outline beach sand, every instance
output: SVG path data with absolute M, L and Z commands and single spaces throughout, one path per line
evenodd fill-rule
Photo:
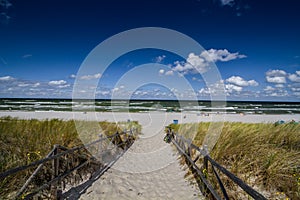
M 24 119 L 51 119 L 56 118 L 66 120 L 76 119 L 78 120 L 109 121 L 114 122 L 131 120 L 138 121 L 146 126 L 150 126 L 153 120 L 155 121 L 159 121 L 161 125 L 167 125 L 173 122 L 174 119 L 178 119 L 179 123 L 200 122 L 205 122 L 226 121 L 233 122 L 256 123 L 273 123 L 279 120 L 282 120 L 288 122 L 292 120 L 300 121 L 300 114 L 273 115 L 257 115 L 253 114 L 249 115 L 229 114 L 211 114 L 208 116 L 199 115 L 194 113 L 170 113 L 160 112 L 138 113 L 107 112 L 89 112 L 85 113 L 81 112 L 63 112 L 49 111 L 33 112 L 21 111 L 19 112 L 15 111 L 0 111 L 0 117 L 6 116 L 17 117 Z
M 201 116 L 194 113 L 164 113 L 160 112 L 142 113 L 114 113 L 106 112 L 102 113 L 62 112 L 0 112 L 0 116 L 8 116 L 17 117 L 25 119 L 46 119 L 57 118 L 65 120 L 75 119 L 93 121 L 109 121 L 114 122 L 131 120 L 138 121 L 142 126 L 142 133 L 139 137 L 124 155 L 104 174 L 87 189 L 85 193 L 81 195 L 80 199 L 177 199 L 204 199 L 196 185 L 192 185 L 184 178 L 185 172 L 180 165 L 178 159 L 179 155 L 175 152 L 170 144 L 166 144 L 163 140 L 164 134 L 164 127 L 176 120 L 180 123 L 197 122 L 226 121 L 235 122 L 258 123 L 273 123 L 279 120 L 290 121 L 292 120 L 299 121 L 300 115 L 247 115 L 243 116 L 238 114 Z

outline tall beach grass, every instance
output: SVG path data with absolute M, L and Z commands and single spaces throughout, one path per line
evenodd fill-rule
M 280 124 L 282 125 L 261 123 L 257 124 L 245 123 L 233 123 L 225 122 L 221 135 L 218 141 L 210 153 L 211 157 L 224 166 L 248 184 L 258 190 L 271 199 L 300 199 L 300 125 L 294 123 Z M 193 124 L 171 125 L 176 130 L 180 130 L 182 135 L 188 138 L 191 133 L 183 130 L 190 130 L 191 126 L 197 127 L 195 136 L 192 140 L 195 145 L 201 146 L 211 123 L 200 123 L 198 124 Z M 229 189 L 230 197 L 234 199 L 246 198 L 240 195 L 241 191 L 236 188 L 230 181 L 226 180 L 225 184 Z M 201 161 L 199 161 L 198 165 L 202 165 Z M 185 129 L 185 126 L 190 127 Z
M 57 119 L 36 120 L 36 119 L 27 120 L 9 117 L 2 117 L 0 120 L 0 173 L 15 167 L 25 165 L 37 160 L 44 158 L 53 147 L 56 144 L 69 148 L 77 146 L 83 145 L 85 138 L 79 137 L 78 132 L 80 130 L 84 130 L 85 135 L 88 136 L 87 141 L 92 141 L 98 139 L 100 133 L 108 136 L 122 131 L 126 128 L 136 127 L 140 132 L 141 126 L 136 122 L 126 122 L 114 123 L 105 121 L 103 122 L 77 121 L 70 120 L 66 121 Z M 31 174 L 35 168 L 30 168 L 30 169 L 8 177 L 0 181 L 0 199 L 10 199 L 15 192 L 20 188 L 25 181 Z M 85 149 L 76 153 L 79 155 L 87 157 L 91 157 L 90 153 Z M 51 177 L 51 171 L 44 170 L 43 173 L 45 173 L 43 177 Z M 96 123 L 99 126 L 95 126 Z

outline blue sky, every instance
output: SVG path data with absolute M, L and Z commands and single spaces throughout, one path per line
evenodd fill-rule
M 215 63 L 221 75 L 221 80 L 228 100 L 300 101 L 300 1 L 296 0 L 277 1 L 257 0 L 156 0 L 151 1 L 125 0 L 105 0 L 101 1 L 91 0 L 82 1 L 52 0 L 25 0 L 0 0 L 0 97 L 49 98 L 71 98 L 75 80 L 99 80 L 99 84 L 94 89 L 96 98 L 125 97 L 144 99 L 170 99 L 183 98 L 190 99 L 191 90 L 181 87 L 179 79 L 183 79 L 191 85 L 194 94 L 200 99 L 209 99 L 214 87 L 205 83 L 202 73 L 206 73 L 205 63 L 209 60 Z M 192 38 L 200 44 L 206 50 L 201 52 L 191 52 L 187 57 L 183 58 L 171 52 L 155 49 L 141 49 L 122 55 L 117 59 L 102 73 L 85 74 L 78 77 L 77 73 L 86 57 L 98 44 L 112 36 L 124 31 L 141 27 L 159 27 L 171 29 L 182 33 Z M 170 80 L 171 85 L 167 86 L 152 83 L 141 85 L 135 85 L 138 75 L 133 71 L 138 69 L 141 77 L 147 76 L 147 71 L 137 67 L 152 62 L 153 80 Z M 125 76 L 132 72 L 137 77 Z M 198 71 L 190 67 L 190 62 Z M 113 47 L 106 52 L 114 51 Z M 81 96 L 85 97 L 84 89 Z

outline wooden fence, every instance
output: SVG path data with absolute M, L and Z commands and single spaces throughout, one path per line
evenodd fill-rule
M 251 197 L 257 200 L 266 200 L 266 198 L 261 194 L 245 183 L 239 178 L 233 174 L 210 157 L 205 148 L 200 148 L 192 143 L 192 141 L 187 139 L 180 135 L 176 133 L 169 127 L 167 134 L 170 139 L 169 141 L 172 142 L 183 157 L 186 163 L 197 181 L 197 182 L 202 193 L 207 197 L 211 199 L 215 199 L 219 200 L 224 199 L 228 200 L 229 198 L 226 188 L 223 183 L 218 172 L 217 171 L 221 172 L 222 174 L 226 176 L 236 184 Z M 209 172 L 211 172 L 216 179 L 216 181 L 221 192 L 220 193 L 208 178 Z M 196 151 L 199 152 L 198 156 L 192 160 L 192 151 Z M 203 157 L 203 162 L 201 167 L 196 164 L 200 157 Z M 209 165 L 211 166 L 211 170 L 209 170 Z
M 74 179 L 74 176 L 79 175 L 82 182 L 84 178 L 77 172 L 88 165 L 94 165 L 95 167 L 94 172 L 91 172 L 91 178 L 97 169 L 97 177 L 99 177 L 117 161 L 133 143 L 138 129 L 132 128 L 129 130 L 125 130 L 121 133 L 116 133 L 110 136 L 104 137 L 99 134 L 99 139 L 88 144 L 75 147 L 69 149 L 59 145 L 54 145 L 53 149 L 49 152 L 47 156 L 41 159 L 28 164 L 11 169 L 0 174 L 0 179 L 9 179 L 14 174 L 31 168 L 37 166 L 37 167 L 17 193 L 14 199 L 31 199 L 35 197 L 39 199 L 61 199 L 66 196 L 63 192 L 63 187 L 66 187 L 65 178 Z M 45 171 L 46 170 L 51 171 L 51 177 L 45 177 L 43 178 L 49 181 L 41 184 L 38 188 L 29 187 L 31 183 L 36 180 L 41 171 Z M 100 151 L 97 155 L 97 159 L 93 156 L 83 156 L 78 153 L 80 151 L 84 151 L 88 155 L 87 149 L 96 145 L 101 146 Z

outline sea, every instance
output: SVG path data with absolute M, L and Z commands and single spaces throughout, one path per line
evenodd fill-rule
M 214 113 L 261 114 L 300 114 L 300 102 L 269 102 L 239 101 L 216 102 L 206 101 L 188 101 L 166 100 L 113 100 L 105 99 L 87 100 L 79 99 L 81 100 L 63 99 L 16 99 L 2 98 L 0 101 L 0 111 L 33 111 L 37 112 L 42 111 L 59 111 L 63 112 L 66 111 L 87 112 L 91 111 L 102 112 L 154 112 L 183 112 L 206 113 Z

